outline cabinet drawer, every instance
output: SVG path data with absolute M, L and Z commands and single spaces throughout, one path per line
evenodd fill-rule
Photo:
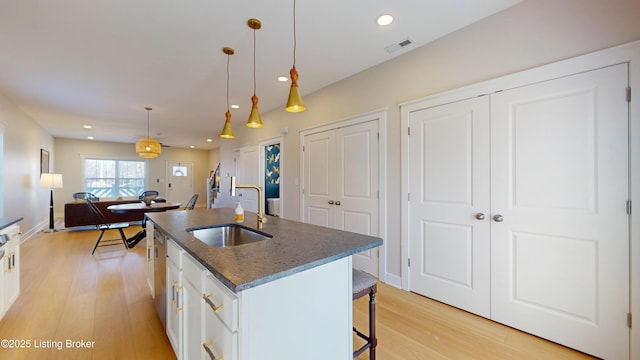
M 205 268 L 201 265 L 187 253 L 183 251 L 182 255 L 182 263 L 183 279 L 192 283 L 197 290 L 201 292 L 203 285 L 203 279 Z
M 168 238 L 166 242 L 167 252 L 167 257 L 173 261 L 181 270 L 182 266 L 181 257 L 181 253 L 185 251 L 172 241 Z
M 236 296 L 218 280 L 213 275 L 209 273 L 206 275 L 204 297 L 206 312 L 214 314 L 220 318 L 231 331 L 236 331 L 238 327 L 238 300 Z
M 205 318 L 205 333 L 202 351 L 206 353 L 208 349 L 211 354 L 207 353 L 204 358 L 210 359 L 212 354 L 216 358 L 214 359 L 237 360 L 238 358 L 238 333 L 230 331 L 222 322 L 218 316 L 211 311 L 207 311 Z
M 0 234 L 6 234 L 9 238 L 10 242 L 12 240 L 19 240 L 20 231 L 19 226 L 14 224 L 7 227 L 1 230 L 0 229 Z

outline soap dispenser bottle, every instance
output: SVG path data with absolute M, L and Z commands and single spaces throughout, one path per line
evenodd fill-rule
M 238 202 L 236 207 L 235 210 L 235 221 L 238 223 L 242 223 L 244 220 L 244 210 L 242 207 L 240 202 Z

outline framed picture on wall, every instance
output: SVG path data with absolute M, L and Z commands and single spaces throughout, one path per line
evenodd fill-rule
M 49 173 L 49 153 L 47 150 L 41 149 L 40 157 L 40 161 L 41 173 Z

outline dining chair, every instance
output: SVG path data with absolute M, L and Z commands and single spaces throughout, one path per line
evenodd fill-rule
M 89 192 L 77 192 L 73 194 L 73 198 L 75 199 L 82 200 L 86 200 L 99 201 L 99 198 L 93 194 Z
M 196 204 L 197 200 L 199 196 L 198 194 L 194 194 L 187 203 L 185 207 L 184 206 L 184 210 L 193 210 Z
M 118 245 L 119 240 L 121 240 L 126 249 L 128 249 L 127 243 L 127 239 L 122 229 L 129 227 L 129 223 L 125 222 L 119 223 L 112 223 L 108 221 L 106 217 L 102 212 L 91 200 L 87 199 L 86 202 L 90 213 L 94 220 L 96 229 L 101 231 L 93 249 L 92 256 L 97 248 L 97 247 Z M 115 230 L 118 229 L 121 239 L 113 239 L 107 240 L 102 239 L 106 230 Z

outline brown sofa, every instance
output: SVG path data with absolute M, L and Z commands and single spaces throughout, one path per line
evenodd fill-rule
M 94 220 L 89 211 L 86 203 L 84 201 L 80 202 L 71 202 L 65 204 L 65 228 L 96 225 Z M 94 202 L 110 222 L 138 222 L 142 221 L 144 217 L 144 213 L 114 213 L 107 209 L 107 207 L 114 204 L 133 203 L 140 202 L 140 200 L 117 200 L 115 201 L 100 201 Z

